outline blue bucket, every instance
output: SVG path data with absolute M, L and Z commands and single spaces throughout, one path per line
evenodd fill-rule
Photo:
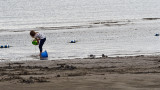
M 41 57 L 46 58 L 48 57 L 48 55 L 47 51 L 45 51 L 41 53 Z

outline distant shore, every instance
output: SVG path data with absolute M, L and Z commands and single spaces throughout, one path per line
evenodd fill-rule
M 0 65 L 0 84 L 1 90 L 55 90 L 132 90 L 143 89 L 148 90 L 152 89 L 157 90 L 160 88 L 160 56 L 145 56 L 141 56 L 119 57 L 107 57 L 91 59 L 83 59 L 61 60 L 52 60 L 30 61 L 8 62 L 1 62 Z

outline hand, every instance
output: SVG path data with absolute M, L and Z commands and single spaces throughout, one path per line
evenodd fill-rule
M 36 39 L 38 44 L 39 44 L 39 40 L 41 39 Z

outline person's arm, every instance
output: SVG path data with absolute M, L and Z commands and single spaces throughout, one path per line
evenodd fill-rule
M 37 31 L 35 37 L 35 38 L 37 41 L 39 45 L 39 40 L 40 40 L 37 34 L 39 33 Z
M 41 39 L 34 38 L 37 40 L 38 44 L 39 44 L 39 40 Z

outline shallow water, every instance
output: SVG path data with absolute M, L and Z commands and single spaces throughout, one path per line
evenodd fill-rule
M 160 1 L 158 0 L 57 0 L 27 0 L 0 0 L 0 29 L 23 29 L 40 27 L 53 26 L 62 26 L 78 24 L 83 24 L 89 21 L 101 20 L 126 19 L 138 19 L 146 17 L 152 17 L 154 18 L 160 16 L 160 11 L 159 13 L 160 5 L 159 6 Z
M 29 35 L 29 30 L 32 29 L 45 33 L 47 37 L 47 40 L 44 46 L 44 50 L 48 51 L 49 56 L 48 60 L 59 59 L 64 59 L 81 58 L 88 57 L 88 55 L 93 54 L 97 56 L 101 56 L 101 54 L 105 54 L 109 56 L 148 55 L 156 55 L 160 53 L 159 41 L 159 37 L 155 37 L 154 35 L 159 32 L 159 24 L 160 20 L 158 19 L 160 6 L 158 5 L 160 1 L 156 0 L 107 0 L 70 0 L 36 0 L 38 1 L 30 0 L 0 0 L 0 44 L 3 45 L 9 44 L 12 47 L 4 49 L 1 49 L 0 56 L 0 60 L 39 60 L 39 51 L 38 46 L 33 46 L 31 43 L 31 38 Z M 77 43 L 68 43 L 72 40 L 77 40 Z M 142 19 L 144 18 L 157 18 L 154 20 Z

